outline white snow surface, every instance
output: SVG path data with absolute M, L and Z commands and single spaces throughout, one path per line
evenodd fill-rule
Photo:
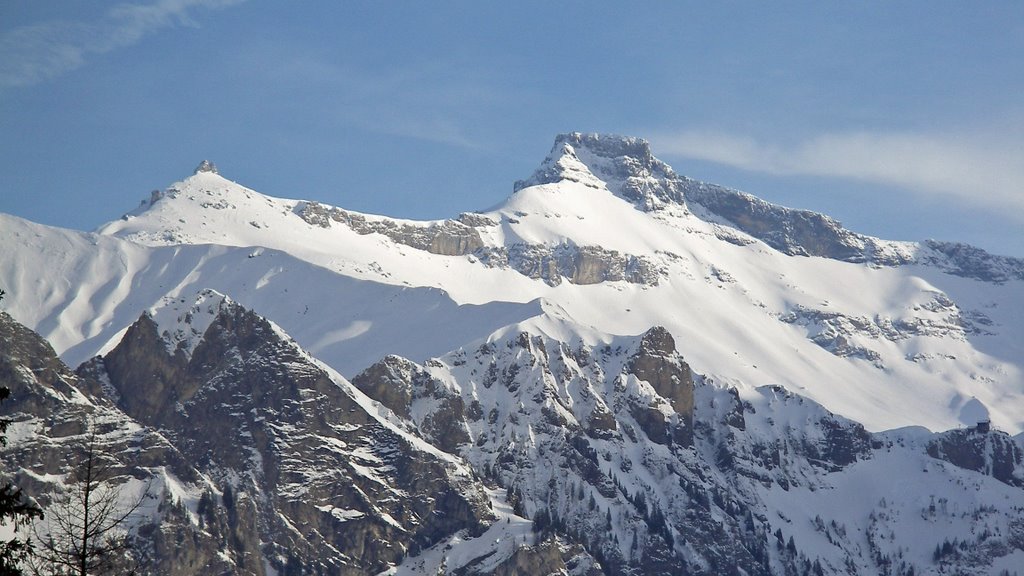
M 505 247 L 517 244 L 595 246 L 649 259 L 660 271 L 657 285 L 614 282 L 551 285 L 508 268 L 484 265 L 475 256 L 443 256 L 401 244 L 379 233 L 361 235 L 339 221 L 322 228 L 299 216 L 305 202 L 266 196 L 210 172 L 196 173 L 124 217 L 90 234 L 47 227 L 0 214 L 0 283 L 8 292 L 3 305 L 14 317 L 46 337 L 71 366 L 110 348 L 142 312 L 188 315 L 195 293 L 212 288 L 275 322 L 308 351 L 348 378 L 389 353 L 420 361 L 500 336 L 523 322 L 562 341 L 576 339 L 593 344 L 663 325 L 674 335 L 678 349 L 695 371 L 750 398 L 761 385 L 779 384 L 875 431 L 913 425 L 942 430 L 968 425 L 987 414 L 995 426 L 1016 435 L 1024 431 L 1024 281 L 1014 280 L 999 284 L 953 276 L 929 266 L 882 267 L 783 254 L 735 229 L 730 234 L 750 241 L 743 246 L 720 239 L 719 227 L 677 204 L 646 212 L 620 197 L 590 171 L 582 158 L 566 159 L 577 178 L 522 189 L 484 215 L 499 224 L 476 227 L 486 247 Z M 916 251 L 912 243 L 882 243 L 893 250 Z M 174 337 L 188 347 L 198 334 L 182 333 Z M 402 225 L 427 227 L 437 222 L 395 221 Z M 363 215 L 368 220 L 386 221 L 386 217 Z

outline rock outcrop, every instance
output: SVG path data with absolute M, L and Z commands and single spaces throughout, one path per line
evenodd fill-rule
M 194 171 L 194 174 L 207 173 L 218 174 L 217 167 L 210 161 L 203 159 Z
M 1024 488 L 1024 449 L 1004 432 L 988 430 L 978 426 L 967 429 L 948 431 L 940 434 L 927 444 L 927 453 L 932 457 L 947 461 L 961 468 L 985 474 L 1012 486 Z
M 582 181 L 596 187 L 607 186 L 610 191 L 634 203 L 640 210 L 654 210 L 669 203 L 681 204 L 685 201 L 681 178 L 665 163 L 653 156 L 648 142 L 644 139 L 600 134 L 566 133 L 557 136 L 551 152 L 541 165 L 530 178 L 514 183 L 515 192 L 530 186 L 556 183 L 563 180 Z
M 105 394 L 103 381 L 89 379 L 90 365 L 83 367 L 79 376 L 62 363 L 47 342 L 0 311 L 0 385 L 11 389 L 11 396 L 0 408 L 3 416 L 13 421 L 7 432 L 8 445 L 0 452 L 6 477 L 41 504 L 47 517 L 38 523 L 36 530 L 40 535 L 60 530 L 55 506 L 73 496 L 76 487 L 71 481 L 89 451 L 104 460 L 107 471 L 93 489 L 116 495 L 115 512 L 127 511 L 140 498 L 143 503 L 123 528 L 131 528 L 141 539 L 132 559 L 117 551 L 113 560 L 115 567 L 140 562 L 153 573 L 181 576 L 196 573 L 198 567 L 214 573 L 231 572 L 236 568 L 221 556 L 221 539 L 227 535 L 227 520 L 223 508 L 211 504 L 207 517 L 219 519 L 220 525 L 199 526 L 192 522 L 186 506 L 170 492 L 170 487 L 189 487 L 197 491 L 212 489 L 184 454 L 156 430 L 140 427 L 112 404 Z
M 650 329 L 642 336 L 638 350 L 630 360 L 626 370 L 652 385 L 657 393 L 670 401 L 674 410 L 681 414 L 692 415 L 694 405 L 692 372 L 677 352 L 675 342 L 672 336 L 664 327 L 657 326 Z
M 427 224 L 405 224 L 386 218 L 369 218 L 361 214 L 349 212 L 339 208 L 325 206 L 315 202 L 303 202 L 295 210 L 307 223 L 328 229 L 334 222 L 346 225 L 358 234 L 381 234 L 398 243 L 435 254 L 454 256 L 470 254 L 484 246 L 480 235 L 473 225 L 468 225 L 460 220 L 449 220 Z M 486 226 L 489 220 L 470 216 L 462 219 Z
M 236 513 L 249 515 L 250 520 L 235 522 L 238 561 L 252 553 L 274 561 L 286 557 L 291 566 L 316 573 L 373 574 L 401 560 L 410 549 L 424 549 L 461 530 L 479 534 L 490 517 L 484 494 L 454 464 L 418 448 L 413 439 L 367 413 L 348 384 L 330 375 L 264 319 L 226 299 L 188 358 L 180 346 L 171 353 L 152 319 L 143 316 L 104 359 L 106 374 L 126 413 L 143 424 L 162 430 L 205 474 L 234 495 Z
M 574 284 L 584 285 L 612 281 L 621 281 L 644 285 L 657 285 L 663 271 L 649 258 L 625 254 L 595 246 L 578 246 L 571 244 L 550 245 L 517 243 L 506 247 L 493 248 L 487 247 L 480 249 L 474 254 L 483 264 L 493 267 L 509 267 L 528 277 L 541 280 L 550 285 L 557 285 L 566 280 Z
M 391 355 L 353 379 L 358 389 L 319 365 L 265 319 L 212 292 L 181 317 L 192 326 L 167 326 L 166 314 L 142 315 L 114 349 L 71 373 L 39 337 L 0 312 L 0 384 L 12 388 L 12 399 L 0 408 L 13 422 L 2 458 L 17 483 L 47 507 L 68 491 L 63 481 L 84 438 L 91 436 L 117 463 L 112 485 L 144 487 L 146 512 L 131 522 L 135 544 L 128 559 L 144 570 L 164 574 L 375 574 L 399 564 L 417 574 L 431 574 L 441 567 L 454 574 L 659 574 L 740 572 L 760 576 L 820 571 L 824 574 L 880 572 L 895 562 L 901 517 L 925 517 L 936 530 L 956 529 L 947 499 L 978 503 L 960 513 L 980 529 L 967 557 L 944 552 L 938 562 L 947 569 L 978 575 L 1024 549 L 1019 508 L 996 511 L 1004 496 L 990 484 L 1017 491 L 1024 486 L 1024 453 L 1015 440 L 1000 432 L 979 428 L 935 434 L 898 431 L 876 435 L 777 385 L 743 395 L 692 373 L 664 327 L 593 347 L 527 331 L 509 333 L 472 348 L 419 364 Z M 787 499 L 845 499 L 872 487 L 853 480 L 871 472 L 939 476 L 930 501 L 895 501 L 891 492 L 855 516 L 866 521 L 847 527 L 838 502 L 823 506 L 815 518 L 801 518 L 800 507 L 776 508 Z M 529 517 L 533 529 L 507 543 L 493 537 L 509 521 L 492 523 L 492 504 L 512 507 L 518 523 Z M 907 553 L 900 570 L 926 568 Z M 907 459 L 925 459 L 899 472 L 891 468 Z M 866 534 L 865 543 L 843 537 L 855 529 Z M 953 464 L 931 467 L 928 456 Z M 451 559 L 443 553 L 464 543 Z M 823 544 L 803 541 L 818 533 Z
M 352 379 L 352 383 L 370 397 L 377 400 L 404 418 L 412 419 L 411 408 L 413 404 L 429 403 L 432 407 L 419 422 L 419 431 L 428 440 L 446 452 L 458 453 L 459 447 L 470 440 L 466 418 L 466 409 L 464 401 L 458 390 L 452 388 L 409 360 L 395 356 L 388 356 Z
M 873 317 L 848 315 L 837 311 L 811 308 L 799 305 L 794 306 L 791 311 L 779 317 L 779 321 L 806 329 L 808 339 L 837 356 L 859 358 L 872 362 L 877 368 L 884 368 L 881 362 L 881 355 L 874 349 L 879 341 L 898 342 L 917 337 L 929 337 L 964 340 L 970 335 L 990 335 L 993 323 L 984 312 L 976 310 L 962 310 L 944 294 L 938 292 L 930 301 L 916 306 L 903 317 L 894 317 L 877 315 Z M 909 361 L 918 361 L 920 357 L 908 356 Z

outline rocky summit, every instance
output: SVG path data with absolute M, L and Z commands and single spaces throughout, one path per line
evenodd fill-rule
M 5 477 L 41 505 L 47 517 L 16 533 L 42 539 L 79 495 L 82 462 L 92 454 L 105 464 L 95 485 L 124 516 L 113 531 L 124 544 L 110 554 L 112 568 L 141 574 L 340 575 L 634 575 L 1015 574 L 1024 563 L 1024 262 L 951 241 L 894 242 L 853 232 L 826 215 L 770 204 L 752 195 L 678 175 L 639 138 L 574 133 L 558 136 L 547 158 L 498 206 L 427 223 L 359 213 L 319 201 L 270 197 L 227 179 L 209 162 L 93 233 L 56 229 L 0 214 L 0 288 L 0 384 L 12 392 L 0 411 L 10 422 L 0 457 Z

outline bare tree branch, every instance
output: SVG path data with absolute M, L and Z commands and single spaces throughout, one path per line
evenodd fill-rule
M 117 460 L 102 449 L 95 430 L 91 428 L 81 447 L 81 460 L 70 476 L 73 483 L 73 492 L 66 500 L 53 504 L 47 514 L 49 519 L 43 532 L 39 524 L 33 527 L 39 551 L 31 567 L 35 574 L 74 574 L 81 576 L 97 573 L 107 573 L 129 547 L 129 540 L 125 524 L 141 505 L 149 489 L 147 485 L 141 496 L 126 504 L 122 500 L 122 489 L 115 484 L 117 477 Z

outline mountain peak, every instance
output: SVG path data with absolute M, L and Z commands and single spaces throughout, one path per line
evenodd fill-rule
M 557 135 L 555 141 L 555 148 L 567 144 L 578 150 L 583 150 L 587 154 L 602 158 L 613 159 L 625 156 L 649 162 L 654 160 L 648 141 L 641 138 L 610 134 L 570 132 Z
M 670 166 L 653 156 L 648 142 L 644 139 L 610 134 L 572 132 L 558 135 L 550 154 L 530 178 L 515 183 L 514 191 L 537 185 L 552 184 L 567 180 L 581 183 L 594 188 L 606 188 L 616 195 L 630 201 L 641 210 L 650 211 L 671 203 L 683 204 L 682 178 L 675 173 Z
M 209 326 L 223 310 L 237 306 L 231 298 L 212 289 L 202 289 L 190 298 L 166 296 L 159 305 L 152 307 L 147 313 L 155 323 L 165 339 L 171 354 L 180 348 L 189 358 Z
M 548 156 L 531 177 L 524 181 L 517 181 L 513 189 L 517 192 L 524 188 L 537 185 L 552 184 L 564 181 L 576 182 L 588 187 L 598 189 L 606 187 L 606 182 L 594 174 L 586 163 L 582 161 L 576 151 L 576 145 L 568 138 L 562 139 L 567 135 L 563 135 L 557 138 Z M 582 146 L 580 150 L 586 150 Z
M 194 174 L 205 173 L 209 173 L 218 174 L 218 170 L 215 164 L 205 159 L 201 161 L 201 162 L 194 171 Z

